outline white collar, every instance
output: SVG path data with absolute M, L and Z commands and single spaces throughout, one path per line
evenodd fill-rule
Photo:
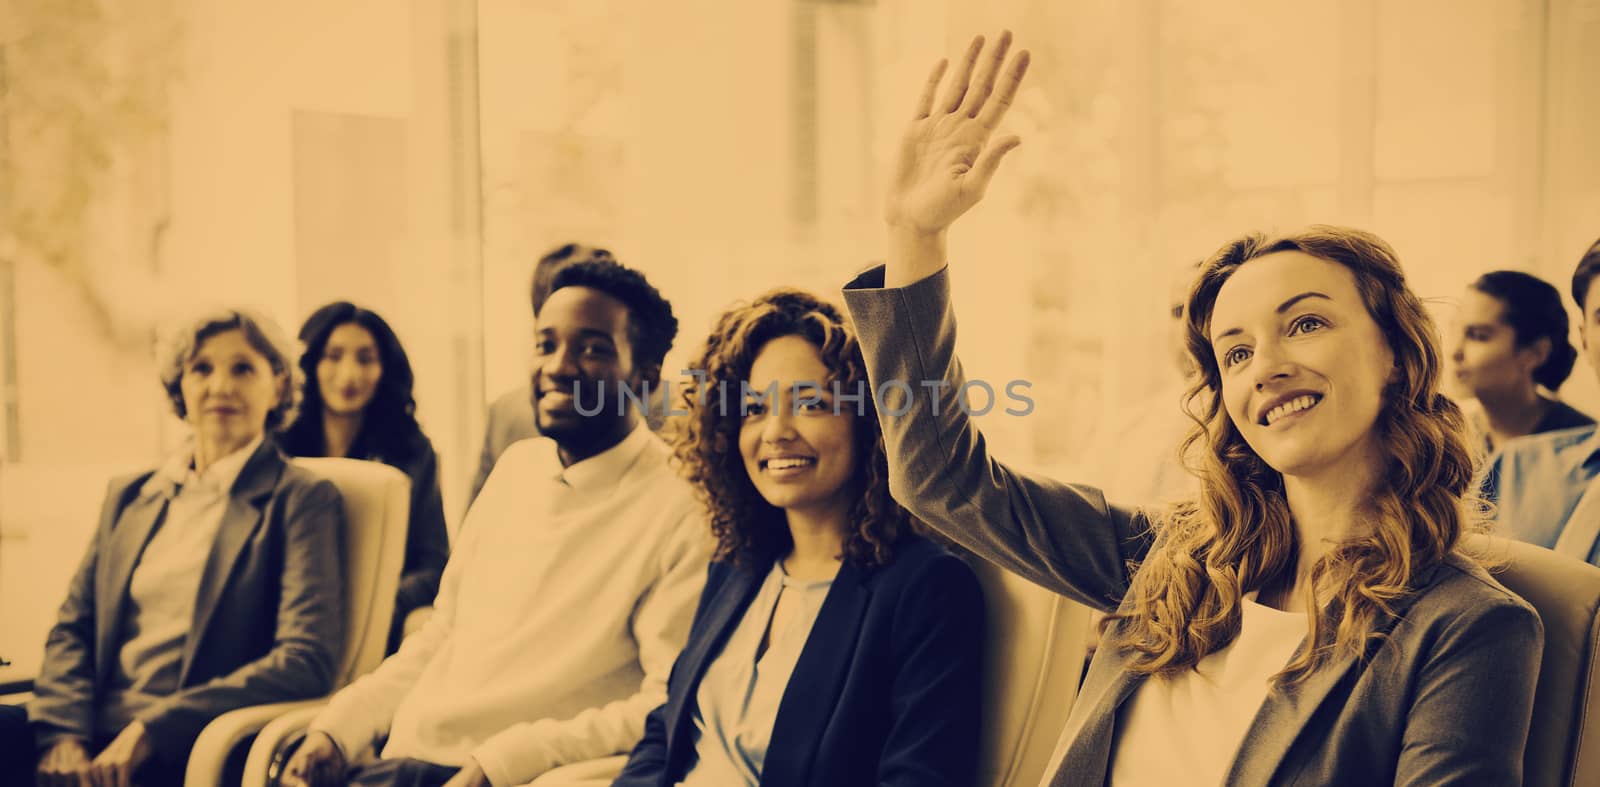
M 614 485 L 619 482 L 654 437 L 643 419 L 623 440 L 599 454 L 558 470 L 554 478 L 579 491 L 585 491 Z M 556 459 L 559 467 L 559 452 Z M 552 450 L 556 450 L 552 440 Z
M 160 494 L 170 498 L 178 493 L 180 488 L 205 489 L 216 495 L 228 495 L 248 460 L 259 448 L 265 437 L 264 432 L 244 446 L 214 461 L 202 472 L 196 473 L 194 469 L 194 441 L 193 436 L 161 466 L 141 490 L 142 495 Z

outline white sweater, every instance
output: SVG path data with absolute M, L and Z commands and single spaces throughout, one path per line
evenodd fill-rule
M 513 444 L 499 460 L 467 516 L 443 577 L 432 618 L 380 667 L 337 694 L 310 727 L 330 734 L 353 759 L 388 732 L 383 758 L 409 757 L 456 767 L 476 758 L 495 787 L 525 783 L 557 765 L 629 751 L 642 735 L 646 714 L 664 701 L 667 676 L 686 639 L 712 546 L 706 519 L 689 486 L 667 465 L 670 449 L 642 425 L 614 449 L 562 470 L 553 441 L 541 437 Z

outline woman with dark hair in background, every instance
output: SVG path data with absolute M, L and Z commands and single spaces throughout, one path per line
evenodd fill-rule
M 300 414 L 279 439 L 284 450 L 292 456 L 345 457 L 378 461 L 404 471 L 411 481 L 411 505 L 405 557 L 387 651 L 394 653 L 408 628 L 407 615 L 432 604 L 450 550 L 438 477 L 436 452 L 414 417 L 413 372 L 405 350 L 388 324 L 376 313 L 342 300 L 321 307 L 306 320 L 298 335 L 305 348 L 299 362 L 306 381 Z
M 708 505 L 718 546 L 687 644 L 672 671 L 666 703 L 652 712 L 616 787 L 803 785 L 971 785 L 975 779 L 984 598 L 969 565 L 913 533 L 913 520 L 891 497 L 886 457 L 858 344 L 836 308 L 798 290 L 779 290 L 722 315 L 697 364 L 705 376 L 682 396 L 689 411 L 676 451 Z
M 1570 375 L 1578 354 L 1569 340 L 1569 322 L 1558 291 L 1545 281 L 1523 272 L 1503 270 L 1484 274 L 1470 285 L 1462 301 L 1459 330 L 1452 355 L 1456 380 L 1462 391 L 1479 401 L 1481 413 L 1473 425 L 1481 434 L 1481 449 L 1486 456 L 1510 438 L 1594 424 L 1594 419 L 1563 402 L 1540 393 L 1540 387 L 1554 394 Z

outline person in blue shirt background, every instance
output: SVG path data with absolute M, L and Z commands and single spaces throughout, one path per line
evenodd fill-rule
M 1494 504 L 1493 515 L 1504 535 L 1541 545 L 1600 566 L 1600 550 L 1596 542 L 1600 532 L 1600 432 L 1593 424 L 1509 440 L 1490 461 L 1484 473 L 1483 495 Z M 1600 377 L 1600 286 L 1592 286 L 1600 276 L 1600 240 L 1586 251 L 1573 276 L 1571 293 L 1581 312 L 1580 333 L 1583 356 L 1595 374 Z

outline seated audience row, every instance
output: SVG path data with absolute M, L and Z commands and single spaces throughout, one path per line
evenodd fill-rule
M 1275 238 L 1245 235 L 1201 264 L 1175 314 L 1186 346 L 1184 408 L 1193 422 L 1181 449 L 1196 481 L 1176 506 L 1124 508 L 1093 488 L 1025 474 L 992 456 L 966 406 L 945 240 L 950 225 L 979 202 L 1016 138 L 992 139 L 1028 69 L 1006 33 L 990 46 L 976 38 L 948 83 L 943 61 L 932 72 L 906 130 L 888 199 L 889 257 L 844 287 L 848 315 L 809 293 L 778 289 L 718 319 L 665 439 L 646 421 L 666 412 L 653 390 L 679 326 L 668 301 L 641 275 L 600 250 L 571 243 L 541 260 L 533 289 L 536 353 L 527 390 L 488 429 L 482 481 L 451 551 L 445 532 L 434 450 L 415 421 L 411 367 L 394 333 L 379 316 L 342 301 L 316 311 L 300 332 L 306 349 L 296 366 L 270 322 L 240 311 L 206 317 L 165 353 L 162 381 L 194 438 L 162 467 L 111 483 L 101 520 L 47 643 L 45 664 L 26 712 L 0 707 L 0 778 L 14 784 L 176 784 L 200 728 L 231 708 L 327 694 L 342 643 L 341 500 L 331 485 L 286 462 L 286 455 L 359 457 L 399 466 L 413 481 L 407 552 L 386 661 L 333 696 L 286 759 L 284 785 L 519 785 L 563 764 L 631 751 L 616 785 L 966 785 L 976 780 L 985 603 L 973 572 L 948 543 L 1104 613 L 1094 656 L 1049 768 L 1049 784 L 1519 783 L 1544 637 L 1538 614 L 1493 578 L 1462 538 L 1481 526 L 1467 414 L 1441 392 L 1443 359 L 1433 324 L 1385 241 L 1362 231 L 1325 225 Z M 1496 451 L 1483 485 L 1507 530 L 1593 562 L 1600 521 L 1600 436 L 1552 398 L 1576 356 L 1538 280 L 1498 271 L 1475 282 L 1455 360 L 1485 408 L 1484 452 Z M 1600 243 L 1573 277 L 1585 349 L 1600 374 Z M 523 408 L 538 436 L 517 436 Z M 409 615 L 433 608 L 407 637 Z

